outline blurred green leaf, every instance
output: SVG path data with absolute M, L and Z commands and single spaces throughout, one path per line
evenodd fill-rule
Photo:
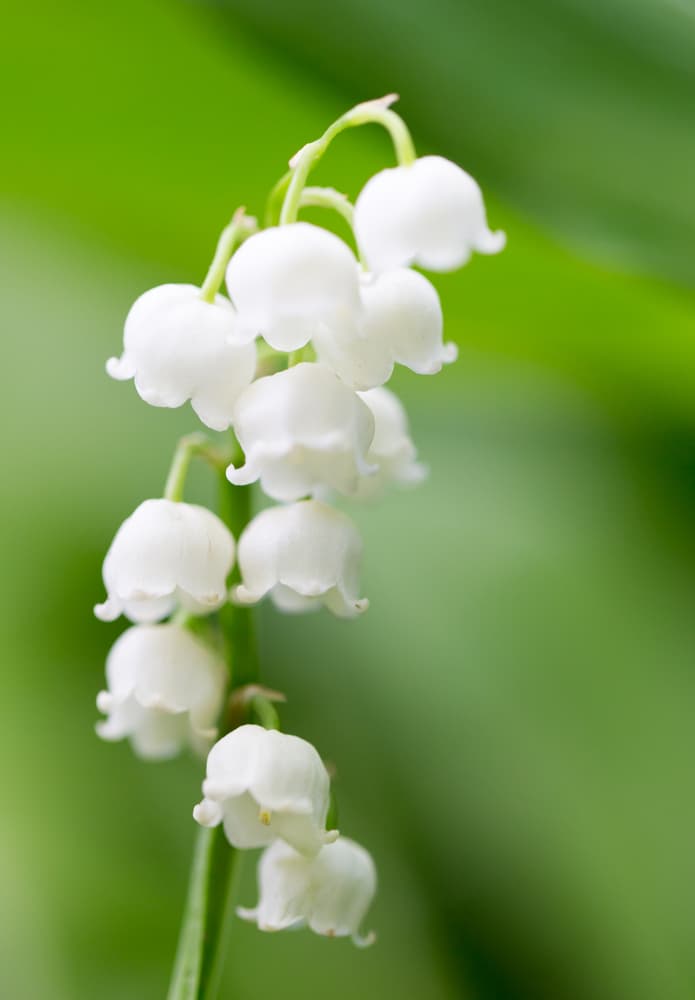
M 695 103 L 695 10 L 690 4 L 655 0 L 527 0 L 523 5 L 514 0 L 430 0 L 355 0 L 328 8 L 321 0 L 222 0 L 227 9 L 263 37 L 342 87 L 352 100 L 397 91 L 423 148 L 450 155 L 473 173 L 483 185 L 601 261 L 609 261 L 629 270 L 649 272 L 694 285 L 695 195 L 692 170 L 695 154 L 692 108 Z

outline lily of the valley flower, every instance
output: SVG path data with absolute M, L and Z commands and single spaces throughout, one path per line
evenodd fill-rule
M 222 706 L 227 676 L 224 662 L 206 645 L 177 623 L 156 625 L 138 625 L 130 628 L 119 637 L 109 653 L 106 664 L 107 690 L 101 691 L 97 698 L 97 707 L 109 717 L 97 723 L 97 732 L 103 739 L 113 741 L 129 738 L 136 753 L 143 758 L 162 759 L 174 756 L 188 745 L 199 754 L 206 753 L 217 734 L 216 721 Z
M 377 468 L 377 474 L 361 478 L 358 491 L 359 498 L 372 498 L 380 495 L 390 483 L 406 486 L 419 484 L 427 475 L 427 468 L 416 460 L 416 449 L 410 437 L 406 412 L 398 397 L 391 391 L 382 386 L 359 394 L 373 414 L 375 422 L 375 434 L 367 457 Z
M 275 931 L 306 926 L 316 933 L 328 937 L 351 937 L 356 944 L 363 947 L 374 942 L 374 935 L 360 936 L 359 929 L 373 898 L 376 888 L 376 870 L 370 854 L 354 841 L 342 837 L 326 846 L 313 858 L 307 859 L 283 842 L 277 842 L 263 852 L 258 868 L 259 902 L 255 909 L 237 908 L 237 914 L 244 919 L 255 922 L 261 931 Z
M 373 176 L 362 189 L 355 206 L 354 225 L 357 241 L 371 270 L 381 270 L 414 264 L 433 271 L 451 271 L 465 264 L 473 251 L 485 254 L 495 254 L 505 246 L 505 234 L 488 229 L 481 190 L 475 180 L 453 162 L 438 156 L 426 156 L 409 165 L 386 169 Z
M 234 563 L 235 543 L 230 531 L 215 514 L 200 506 L 160 499 L 149 499 L 140 504 L 121 526 L 115 536 L 103 563 L 103 577 L 108 599 L 93 610 L 102 621 L 112 621 L 122 613 L 135 622 L 155 622 L 167 616 L 179 605 L 197 614 L 208 614 L 222 605 L 227 600 L 226 579 Z
M 234 411 L 235 433 L 246 454 L 246 463 L 240 468 L 228 467 L 227 476 L 233 484 L 242 485 L 259 480 L 266 495 L 280 501 L 293 501 L 312 494 L 319 487 L 329 487 L 345 494 L 357 491 L 359 480 L 376 471 L 376 467 L 367 462 L 366 455 L 374 435 L 374 421 L 370 410 L 351 389 L 344 385 L 332 371 L 320 364 L 303 363 L 254 382 L 240 397 Z
M 245 529 L 239 540 L 238 557 L 242 583 L 235 588 L 234 598 L 240 604 L 254 604 L 268 594 L 280 610 L 293 613 L 314 610 L 323 605 L 339 617 L 352 618 L 368 609 L 368 600 L 359 597 L 359 573 L 362 551 L 362 542 L 356 527 L 347 515 L 317 500 L 306 500 L 286 506 L 271 507 L 258 514 Z
M 452 343 L 442 343 L 443 320 L 439 296 L 431 283 L 422 275 L 407 268 L 398 268 L 383 273 L 364 275 L 360 286 L 363 308 L 361 326 L 348 325 L 316 331 L 313 342 L 319 359 L 333 369 L 345 383 L 357 389 L 365 390 L 382 385 L 390 378 L 396 363 L 406 366 L 418 374 L 434 374 L 457 357 L 457 347 Z
M 253 343 L 233 344 L 236 317 L 231 303 L 221 295 L 216 295 L 214 303 L 204 302 L 196 285 L 166 284 L 147 291 L 136 300 L 126 319 L 124 335 L 124 352 L 120 359 L 112 357 L 107 363 L 107 372 L 114 378 L 121 380 L 133 378 L 139 395 L 151 405 L 162 407 L 179 407 L 188 400 L 203 423 L 217 431 L 230 427 L 233 406 L 240 393 L 253 380 L 256 364 L 256 349 Z
M 288 843 L 297 851 L 309 857 L 314 856 L 322 846 L 335 840 L 339 832 L 325 830 L 329 801 L 329 776 L 315 748 L 303 739 L 254 725 L 243 725 L 222 738 L 210 751 L 207 762 L 207 776 L 203 784 L 203 800 L 194 808 L 193 816 L 202 826 L 216 826 L 222 821 L 226 837 L 233 846 L 244 849 L 268 845 L 278 838 Z
M 357 265 L 353 254 L 345 243 L 327 230 L 307 223 L 295 223 L 264 230 L 248 238 L 230 259 L 226 276 L 227 287 L 238 314 L 238 323 L 232 336 L 236 343 L 261 335 L 276 351 L 290 352 L 305 346 L 317 330 L 325 326 L 331 328 L 337 323 L 355 322 L 360 308 Z

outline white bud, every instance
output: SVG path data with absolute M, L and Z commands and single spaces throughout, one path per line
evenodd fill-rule
M 304 347 L 322 326 L 356 321 L 359 311 L 358 272 L 355 258 L 346 244 L 327 230 L 305 223 L 295 223 L 263 230 L 247 239 L 231 258 L 227 270 L 227 287 L 238 313 L 238 323 L 234 336 L 236 340 L 249 340 L 260 334 L 276 351 L 290 352 Z
M 307 859 L 279 840 L 264 852 L 258 866 L 259 902 L 256 909 L 237 908 L 237 915 L 256 924 L 261 931 L 276 931 L 307 926 L 316 933 L 328 937 L 351 937 L 356 944 L 363 947 L 374 942 L 374 935 L 360 936 L 359 929 L 376 891 L 376 871 L 370 853 L 349 838 L 339 837 L 335 842 L 326 846 L 313 858 Z
M 293 613 L 309 611 L 324 605 L 338 617 L 352 618 L 368 609 L 368 600 L 359 597 L 359 574 L 362 552 L 362 542 L 356 527 L 347 515 L 317 500 L 307 500 L 287 506 L 271 507 L 258 514 L 240 536 L 238 556 L 242 582 L 233 593 L 238 604 L 254 604 L 268 594 L 280 610 Z
M 419 484 L 426 477 L 428 469 L 416 460 L 417 452 L 409 434 L 407 415 L 401 402 L 393 392 L 381 386 L 359 394 L 373 414 L 375 422 L 375 434 L 367 459 L 377 467 L 377 474 L 360 479 L 358 494 L 359 498 L 369 498 L 381 495 L 387 486 L 392 483 L 404 486 Z
M 384 384 L 391 376 L 395 363 L 401 364 L 420 374 L 435 374 L 446 364 L 455 360 L 458 352 L 453 342 L 444 344 L 442 339 L 443 319 L 439 297 L 434 287 L 423 275 L 406 267 L 378 274 L 363 275 L 361 285 L 363 309 L 361 328 L 347 326 L 316 332 L 314 344 L 319 359 L 334 370 L 345 383 L 357 389 L 365 390 Z
M 144 400 L 154 406 L 175 408 L 190 400 L 193 408 L 203 423 L 216 430 L 225 430 L 230 426 L 232 409 L 239 394 L 253 380 L 256 364 L 256 349 L 253 343 L 233 344 L 236 319 L 232 304 L 219 294 L 213 303 L 204 302 L 196 285 L 166 284 L 147 291 L 136 300 L 126 319 L 124 335 L 124 352 L 120 359 L 112 357 L 107 363 L 107 372 L 115 379 L 124 380 L 134 378 L 136 389 Z
M 369 180 L 359 195 L 355 206 L 354 227 L 357 241 L 371 270 L 381 270 L 415 264 L 434 271 L 451 271 L 465 264 L 473 251 L 491 255 L 502 250 L 506 240 L 504 233 L 488 229 L 481 190 L 475 180 L 453 162 L 438 156 L 426 156 L 409 165 L 382 170 Z
M 280 838 L 308 857 L 315 855 L 323 845 L 336 839 L 338 832 L 325 830 L 330 794 L 328 773 L 315 748 L 303 739 L 254 725 L 243 725 L 225 736 L 211 748 L 207 762 L 207 776 L 203 784 L 203 800 L 194 808 L 193 816 L 202 826 L 215 826 L 223 822 L 226 837 L 233 846 L 242 849 L 265 846 Z
M 97 618 L 106 621 L 114 620 L 122 613 L 135 622 L 154 622 L 166 617 L 179 605 L 196 614 L 208 614 L 224 604 L 227 598 L 226 579 L 234 563 L 235 545 L 233 537 L 225 525 L 215 514 L 200 506 L 160 499 L 149 499 L 140 504 L 118 530 L 103 563 L 103 578 L 108 600 L 94 608 Z
M 246 485 L 259 479 L 266 495 L 280 501 L 292 501 L 313 494 L 317 488 L 328 487 L 344 494 L 356 493 L 360 479 L 377 470 L 365 458 L 374 434 L 374 422 L 370 409 L 331 370 L 319 364 L 303 363 L 254 382 L 240 397 L 234 411 L 235 433 L 245 452 L 246 463 L 238 469 L 230 465 L 227 471 L 228 480 L 237 485 Z
M 198 754 L 206 753 L 217 734 L 216 722 L 221 709 L 226 684 L 227 672 L 223 661 L 201 641 L 179 624 L 139 625 L 130 628 L 118 638 L 109 653 L 106 664 L 107 689 L 97 696 L 97 707 L 109 717 L 97 723 L 97 732 L 103 739 L 113 741 L 129 738 L 136 753 L 143 758 L 162 759 L 174 756 L 188 745 Z

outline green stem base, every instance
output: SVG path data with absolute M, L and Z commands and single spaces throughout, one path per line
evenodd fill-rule
M 228 844 L 221 826 L 213 829 L 200 828 L 197 833 L 185 911 L 167 1000 L 213 1000 L 217 992 L 222 966 L 221 953 L 231 915 L 234 877 L 240 862 L 240 854 Z

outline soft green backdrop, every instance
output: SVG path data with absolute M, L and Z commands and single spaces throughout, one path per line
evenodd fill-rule
M 266 609 L 261 618 L 265 678 L 288 693 L 286 727 L 313 740 L 337 766 L 342 828 L 374 849 L 382 885 L 370 920 L 381 940 L 369 953 L 305 934 L 269 936 L 235 924 L 223 998 L 446 1000 L 686 1000 L 695 994 L 694 932 L 695 472 L 695 200 L 692 192 L 695 16 L 690 2 L 565 1 L 348 0 L 334 8 L 308 0 L 240 0 L 218 5 L 123 0 L 118 6 L 43 1 L 7 13 L 0 43 L 3 122 L 0 281 L 2 290 L 4 471 L 1 503 L 4 682 L 0 726 L 3 820 L 0 829 L 0 994 L 16 1000 L 113 1000 L 163 997 L 182 904 L 201 768 L 192 760 L 145 766 L 124 746 L 102 745 L 91 731 L 106 649 L 121 627 L 97 624 L 90 608 L 101 597 L 100 562 L 117 523 L 143 498 L 160 492 L 175 437 L 195 425 L 190 411 L 155 411 L 103 374 L 104 359 L 118 350 L 124 314 L 139 292 L 159 282 L 200 280 L 220 229 L 239 202 L 256 212 L 289 156 L 354 101 L 398 89 L 419 148 L 458 158 L 485 186 L 491 220 L 510 234 L 506 253 L 436 280 L 461 361 L 436 379 L 397 377 L 430 478 L 422 489 L 356 513 L 366 539 L 365 591 L 373 602 L 368 616 L 350 626 L 324 617 L 285 619 Z M 369 174 L 390 161 L 388 141 L 374 129 L 341 137 L 318 177 L 354 195 Z M 254 900 L 252 863 L 239 890 L 245 904 Z M 192 486 L 203 497 L 209 488 L 202 474 Z

